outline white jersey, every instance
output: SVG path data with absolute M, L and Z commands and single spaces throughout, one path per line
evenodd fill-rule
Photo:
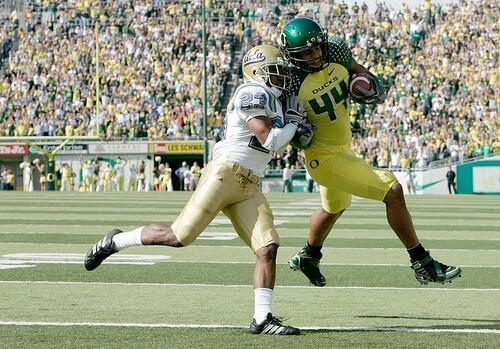
M 255 82 L 248 82 L 239 86 L 235 92 L 228 105 L 227 112 L 224 123 L 224 128 L 223 139 L 214 146 L 214 153 L 213 158 L 224 157 L 237 162 L 242 166 L 251 170 L 256 176 L 262 176 L 267 164 L 271 160 L 272 152 L 262 146 L 255 135 L 251 131 L 246 123 L 253 118 L 261 116 L 267 116 L 276 127 L 283 127 L 284 122 L 282 105 L 280 100 L 275 97 L 272 93 L 265 85 Z

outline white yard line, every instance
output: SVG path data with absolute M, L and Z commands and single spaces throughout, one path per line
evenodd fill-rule
M 5 284 L 35 284 L 58 285 L 94 285 L 99 286 L 103 285 L 110 286 L 147 286 L 160 287 L 181 287 L 232 288 L 250 288 L 254 286 L 250 285 L 243 285 L 203 284 L 186 284 L 164 283 L 136 283 L 114 282 L 90 282 L 68 281 L 47 281 L 15 280 L 0 280 L 0 285 Z M 291 285 L 289 286 L 275 286 L 275 288 L 292 289 L 312 289 L 320 291 L 321 290 L 333 289 L 344 290 L 395 290 L 408 291 L 453 292 L 499 292 L 500 288 L 434 288 L 422 286 L 423 287 L 377 287 L 351 286 L 327 286 L 319 288 L 314 286 L 309 286 Z
M 92 327 L 116 327 L 139 328 L 181 328 L 204 329 L 246 329 L 248 326 L 236 325 L 214 324 L 181 324 L 159 323 L 118 323 L 96 322 L 61 322 L 15 321 L 0 321 L 0 326 L 50 326 L 73 327 L 79 326 Z M 500 330 L 486 328 L 482 329 L 454 328 L 439 328 L 399 327 L 334 327 L 299 326 L 302 330 L 317 331 L 346 332 L 413 332 L 436 333 L 455 333 L 500 334 Z
M 210 264 L 246 265 L 252 265 L 256 263 L 252 261 L 245 262 L 243 261 L 212 261 L 208 260 L 200 261 L 164 260 L 165 261 L 160 260 L 152 262 L 124 261 L 115 261 L 112 256 L 110 259 L 102 263 L 108 265 L 114 264 L 131 265 L 153 265 L 159 263 Z M 0 266 L 5 265 L 13 266 L 11 265 L 36 264 L 73 264 L 77 265 L 83 263 L 83 256 L 82 259 L 78 261 L 73 260 L 61 261 L 55 261 L 31 259 L 4 259 L 0 258 Z M 395 263 L 391 264 L 387 263 L 348 263 L 322 262 L 321 266 L 360 266 L 393 267 L 409 267 L 409 265 L 401 263 L 399 264 Z M 465 268 L 500 268 L 500 265 L 474 265 L 460 264 L 460 267 Z M 285 262 L 282 263 L 278 262 L 277 265 L 289 265 Z

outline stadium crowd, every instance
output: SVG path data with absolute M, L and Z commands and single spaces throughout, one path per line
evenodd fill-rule
M 225 98 L 231 92 L 228 87 L 239 64 L 237 52 L 254 44 L 267 43 L 276 44 L 282 24 L 297 14 L 315 18 L 328 29 L 329 35 L 344 37 L 350 45 L 356 60 L 380 76 L 390 89 L 386 103 L 375 106 L 352 105 L 353 142 L 358 154 L 375 166 L 397 168 L 424 167 L 434 160 L 446 159 L 459 160 L 500 151 L 497 85 L 498 81 L 498 37 L 497 6 L 494 0 L 463 0 L 456 4 L 440 5 L 427 0 L 418 8 L 391 9 L 382 2 L 372 14 L 364 4 L 349 7 L 342 2 L 278 1 L 207 1 L 208 124 L 211 137 L 217 139 L 221 131 Z M 16 26 L 17 49 L 11 51 L 8 67 L 4 67 L 0 76 L 0 136 L 67 136 L 94 135 L 97 127 L 106 139 L 196 139 L 202 135 L 202 38 L 201 1 L 107 1 L 75 0 L 64 2 L 31 0 L 25 14 L 25 26 Z M 277 154 L 270 167 L 283 168 L 287 162 L 300 168 L 301 154 L 288 147 L 284 155 Z M 96 22 L 99 26 L 100 114 L 95 116 Z
M 414 167 L 423 168 L 433 161 L 445 159 L 456 161 L 500 151 L 500 120 L 498 116 L 499 101 L 496 92 L 498 88 L 498 50 L 496 44 L 499 38 L 496 2 L 491 0 L 467 1 L 444 5 L 425 0 L 421 8 L 411 8 L 404 6 L 398 10 L 391 9 L 383 2 L 378 3 L 374 13 L 369 13 L 366 4 L 359 6 L 356 2 L 350 9 L 342 2 L 315 7 L 293 5 L 285 11 L 288 15 L 305 15 L 316 19 L 326 27 L 330 36 L 341 36 L 347 41 L 357 62 L 365 66 L 382 78 L 389 90 L 388 97 L 384 104 L 368 106 L 353 104 L 351 110 L 354 150 L 368 162 L 377 167 L 404 168 Z M 270 29 L 272 21 L 264 19 L 260 30 L 262 41 L 270 43 L 278 42 L 279 31 Z M 281 15 L 280 27 L 286 17 Z
M 77 136 L 94 135 L 98 126 L 106 139 L 126 139 L 139 138 L 160 139 L 189 139 L 200 134 L 202 109 L 201 102 L 202 94 L 200 69 L 202 58 L 200 42 L 202 30 L 200 18 L 200 2 L 193 2 L 190 6 L 168 2 L 98 1 L 69 1 L 61 4 L 44 0 L 41 4 L 34 3 L 26 10 L 26 29 L 20 29 L 19 49 L 11 56 L 9 70 L 2 75 L 0 109 L 1 116 L 0 135 L 21 136 Z M 237 30 L 231 27 L 237 22 L 211 21 L 207 49 L 208 71 L 207 88 L 211 115 L 220 114 L 224 87 L 228 78 Z M 99 66 L 100 110 L 99 117 L 95 116 L 96 22 L 99 27 Z

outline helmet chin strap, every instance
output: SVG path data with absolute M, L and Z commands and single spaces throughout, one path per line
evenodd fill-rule
M 283 89 L 277 87 L 270 82 L 270 78 L 268 78 L 265 82 L 265 84 L 271 91 L 275 96 L 277 98 L 278 98 L 282 95 Z
M 269 84 L 267 84 L 271 91 L 277 98 L 281 96 L 282 92 L 282 90 L 274 86 L 269 86 Z
M 322 58 L 318 66 L 313 66 L 307 63 L 310 61 L 306 60 L 296 60 L 296 66 L 300 69 L 310 73 L 317 72 L 323 70 L 326 66 L 328 64 L 324 64 L 326 63 Z

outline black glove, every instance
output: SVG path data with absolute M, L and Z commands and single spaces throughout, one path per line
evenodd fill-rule
M 356 103 L 363 104 L 380 104 L 384 102 L 386 97 L 386 90 L 380 79 L 369 72 L 369 76 L 373 87 L 373 93 L 369 95 L 362 97 L 357 97 L 350 94 L 351 99 L 353 99 Z
M 298 149 L 306 149 L 310 147 L 312 140 L 313 136 L 314 126 L 308 123 L 304 122 L 298 126 L 296 131 L 290 143 L 294 147 Z

